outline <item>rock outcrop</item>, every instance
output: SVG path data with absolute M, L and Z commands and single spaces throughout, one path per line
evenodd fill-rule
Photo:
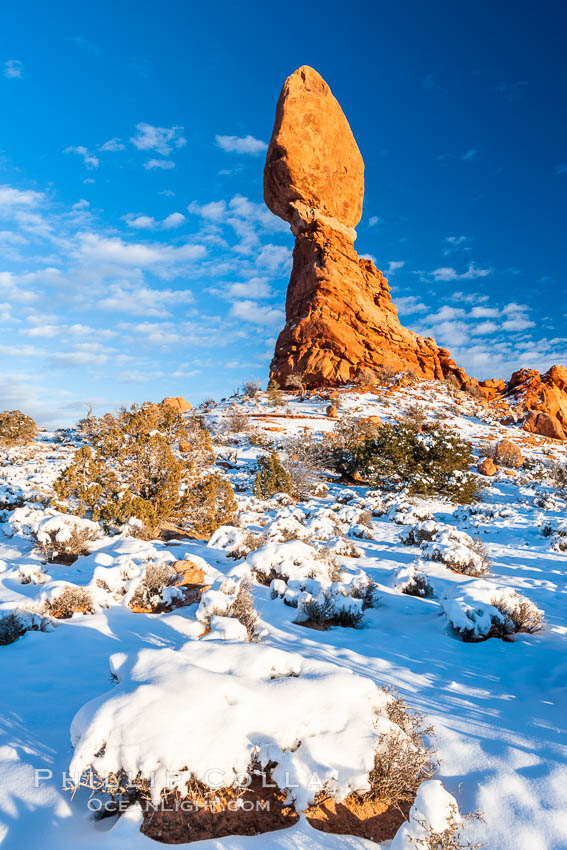
M 513 373 L 508 384 L 506 394 L 508 402 L 517 414 L 527 414 L 522 427 L 529 432 L 557 439 L 567 439 L 567 369 L 559 365 L 555 365 L 542 375 L 537 370 L 523 369 Z
M 384 371 L 412 371 L 417 377 L 442 378 L 453 373 L 460 386 L 477 383 L 452 361 L 448 350 L 438 347 L 433 339 L 420 337 L 402 326 L 392 303 L 387 280 L 369 259 L 359 258 L 354 248 L 355 228 L 361 218 L 364 189 L 364 164 L 346 117 L 327 84 L 315 70 L 303 65 L 285 81 L 277 107 L 275 124 L 267 155 L 264 176 L 264 195 L 267 206 L 277 215 L 289 222 L 296 239 L 291 277 L 286 300 L 286 325 L 278 337 L 270 376 L 284 387 L 290 374 L 301 373 L 305 387 L 335 386 L 349 382 L 369 383 Z
M 164 406 L 170 407 L 180 413 L 183 413 L 192 409 L 192 404 L 182 397 L 165 397 L 161 403 Z
M 567 437 L 567 369 L 554 365 L 544 376 L 534 370 L 519 370 L 508 383 L 498 378 L 481 382 L 469 377 L 432 338 L 423 338 L 403 327 L 398 318 L 387 281 L 371 260 L 359 257 L 354 249 L 355 229 L 361 218 L 364 189 L 364 163 L 346 117 L 326 82 L 314 69 L 303 65 L 285 81 L 277 106 L 275 122 L 264 169 L 264 198 L 270 210 L 289 223 L 295 239 L 292 271 L 286 298 L 286 323 L 277 340 L 269 376 L 284 388 L 293 374 L 304 388 L 335 387 L 348 383 L 371 384 L 385 374 L 402 371 L 427 379 L 450 379 L 452 384 L 490 402 L 500 403 L 526 416 L 523 427 L 530 432 L 560 439 Z

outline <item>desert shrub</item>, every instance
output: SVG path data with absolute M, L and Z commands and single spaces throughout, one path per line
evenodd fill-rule
M 40 616 L 28 613 L 21 614 L 17 611 L 12 611 L 7 614 L 0 617 L 0 646 L 5 646 L 13 643 L 29 631 L 46 631 L 49 623 Z
M 57 556 L 61 556 L 64 561 L 66 557 L 71 562 L 80 556 L 89 554 L 90 550 L 88 544 L 99 536 L 97 529 L 74 527 L 70 531 L 69 536 L 63 541 L 56 539 L 60 533 L 59 529 L 41 533 L 40 536 L 35 536 L 38 547 L 44 556 L 49 561 L 53 561 Z
M 300 500 L 306 499 L 313 495 L 319 483 L 318 478 L 328 466 L 328 452 L 325 443 L 315 439 L 311 430 L 303 429 L 301 435 L 286 441 L 284 448 L 285 467 L 291 478 L 293 495 Z
M 270 449 L 273 445 L 273 440 L 268 437 L 264 432 L 259 430 L 255 431 L 251 434 L 249 439 L 250 445 L 261 448 L 266 449 Z
M 256 635 L 258 616 L 248 581 L 244 580 L 240 582 L 237 593 L 226 615 L 227 616 L 236 618 L 246 628 L 249 640 L 253 640 Z
M 327 444 L 327 454 L 325 458 L 327 464 L 344 476 L 352 477 L 357 472 L 362 460 L 364 449 L 368 441 L 372 440 L 377 435 L 380 425 L 363 419 L 358 419 L 348 415 L 342 415 L 337 421 Z
M 386 423 L 374 426 L 376 430 L 371 436 L 362 436 L 351 446 L 347 442 L 340 447 L 337 453 L 337 469 L 351 475 L 356 474 L 372 486 L 395 490 L 405 490 L 411 495 L 431 496 L 440 495 L 454 502 L 467 503 L 475 500 L 477 489 L 476 477 L 468 471 L 472 458 L 470 445 L 451 431 L 439 425 L 432 426 L 425 435 L 413 423 L 403 422 L 391 424 Z
M 208 537 L 220 526 L 232 523 L 236 516 L 238 508 L 230 482 L 217 473 L 212 473 L 201 479 L 194 484 L 186 491 L 183 501 L 183 513 L 182 526 L 193 534 L 199 537 Z
M 233 405 L 228 410 L 225 421 L 227 429 L 231 433 L 246 433 L 252 430 L 253 427 L 251 418 L 246 412 L 237 405 Z
M 404 413 L 404 421 L 408 424 L 414 425 L 420 430 L 427 418 L 426 412 L 423 407 L 416 403 L 411 403 L 406 409 Z
M 272 450 L 271 454 L 260 457 L 257 462 L 258 470 L 255 480 L 254 492 L 257 497 L 264 499 L 279 493 L 284 493 L 291 494 L 293 491 L 293 484 L 291 476 L 287 469 L 285 468 L 276 452 Z
M 481 566 L 481 573 L 485 574 L 489 572 L 492 563 L 490 558 L 489 551 L 486 545 L 481 541 L 479 537 L 474 537 L 470 549 L 480 558 Z
M 467 839 L 464 833 L 467 824 L 472 820 L 482 820 L 480 813 L 476 812 L 464 816 L 460 815 L 455 805 L 446 828 L 441 831 L 434 830 L 432 826 L 418 820 L 418 825 L 422 827 L 423 836 L 418 838 L 410 836 L 408 841 L 418 850 L 479 850 L 484 847 L 484 843 L 474 843 Z
M 423 716 L 409 708 L 397 694 L 391 692 L 394 698 L 387 708 L 388 718 L 400 728 L 401 732 L 386 732 L 377 748 L 373 768 L 369 775 L 371 789 L 361 799 L 386 800 L 398 807 L 413 802 L 420 784 L 433 776 L 437 767 L 434 751 L 426 745 L 426 736 L 432 736 L 432 728 L 425 726 Z
M 244 395 L 251 398 L 255 398 L 260 391 L 260 387 L 259 382 L 255 381 L 247 381 L 243 386 L 242 390 Z
M 377 596 L 378 584 L 371 579 L 364 587 L 356 586 L 351 590 L 350 595 L 354 598 L 360 598 L 363 602 L 363 610 L 366 610 L 370 608 L 377 608 L 379 605 L 379 599 Z
M 36 424 L 32 418 L 18 410 L 4 411 L 0 413 L 0 446 L 7 447 L 19 445 L 24 445 L 30 442 L 37 436 L 38 430 Z
M 161 593 L 164 588 L 173 585 L 178 577 L 176 570 L 168 563 L 164 562 L 154 563 L 150 562 L 146 566 L 143 580 L 141 581 L 131 599 L 131 606 L 143 608 L 155 608 L 161 601 Z
M 416 570 L 413 570 L 409 578 L 400 588 L 401 592 L 405 594 L 421 598 L 427 598 L 434 595 L 434 589 L 427 575 Z
M 544 612 L 526 597 L 515 594 L 507 597 L 491 599 L 491 604 L 506 617 L 503 622 L 493 621 L 492 633 L 494 636 L 505 637 L 520 632 L 533 634 L 541 630 L 543 624 Z
M 147 404 L 120 411 L 116 416 L 108 414 L 100 420 L 92 432 L 91 443 L 78 450 L 71 465 L 62 472 L 54 484 L 55 493 L 74 513 L 102 522 L 108 527 L 120 526 L 135 518 L 141 522 L 147 534 L 154 534 L 162 521 L 183 517 L 187 510 L 191 488 L 200 478 L 204 468 L 215 460 L 209 435 L 194 417 L 187 420 L 169 406 Z M 177 447 L 181 456 L 174 452 Z
M 550 473 L 550 479 L 553 486 L 561 493 L 567 492 L 567 465 L 563 465 L 556 463 L 551 466 Z
M 267 398 L 269 402 L 273 406 L 280 407 L 284 405 L 284 400 L 283 395 L 279 386 L 275 380 L 271 379 L 268 384 L 267 389 Z
M 327 590 L 301 603 L 302 614 L 312 623 L 319 626 L 325 626 L 331 623 L 343 627 L 350 627 L 355 628 L 359 626 L 363 618 L 362 612 L 358 609 L 342 608 L 336 605 L 336 600 L 331 592 Z
M 227 557 L 237 560 L 245 558 L 253 551 L 255 551 L 263 545 L 265 541 L 262 535 L 257 535 L 248 530 L 240 542 L 231 547 L 227 553 Z
M 90 613 L 94 613 L 94 607 L 91 594 L 85 588 L 77 586 L 67 586 L 62 593 L 45 603 L 44 612 L 48 615 L 58 619 L 67 619 L 72 617 L 75 612 Z
M 290 389 L 299 391 L 301 398 L 305 394 L 305 390 L 304 377 L 303 373 L 293 373 L 287 377 L 285 386 Z
M 438 525 L 431 521 L 423 521 L 414 526 L 410 526 L 404 530 L 400 536 L 400 542 L 404 545 L 413 545 L 418 546 L 423 542 L 429 542 L 434 539 L 439 529 Z

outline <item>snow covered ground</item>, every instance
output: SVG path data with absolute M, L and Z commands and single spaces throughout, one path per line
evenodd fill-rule
M 261 750 L 299 775 L 298 803 L 307 804 L 306 777 L 314 767 L 331 772 L 340 790 L 361 786 L 375 737 L 369 711 L 381 713 L 382 686 L 392 686 L 433 725 L 440 766 L 436 775 L 463 812 L 481 809 L 485 821 L 471 824 L 469 835 L 491 850 L 565 850 L 567 846 L 567 551 L 559 550 L 556 531 L 565 519 L 567 503 L 533 472 L 539 462 L 567 461 L 567 447 L 501 424 L 473 400 L 462 396 L 457 407 L 442 385 L 423 382 L 409 388 L 378 393 L 341 392 L 341 411 L 359 417 L 394 418 L 415 402 L 478 446 L 506 437 L 518 442 L 533 470 L 503 470 L 486 480 L 480 503 L 460 508 L 443 501 L 391 497 L 331 482 L 328 493 L 298 503 L 282 497 L 260 502 L 252 493 L 256 459 L 264 452 L 242 432 L 221 451 L 239 499 L 241 528 L 221 528 L 208 543 L 187 540 L 145 542 L 127 535 L 108 536 L 94 529 L 87 553 L 71 565 L 48 563 L 36 543 L 50 533 L 62 544 L 70 526 L 49 504 L 51 483 L 75 450 L 43 432 L 32 448 L 9 450 L 2 471 L 0 542 L 0 615 L 18 609 L 28 620 L 70 585 L 89 588 L 94 611 L 62 620 L 46 617 L 45 630 L 32 631 L 0 650 L 2 705 L 0 721 L 0 842 L 7 848 L 143 848 L 153 843 L 139 832 L 141 814 L 135 806 L 119 819 L 92 820 L 85 788 L 72 795 L 61 786 L 66 773 L 100 757 L 109 766 L 151 770 L 207 767 L 207 742 L 217 741 L 214 757 L 223 769 L 245 768 L 255 733 Z M 129 606 L 149 563 L 166 564 L 187 558 L 203 569 L 208 587 L 201 602 L 153 614 L 133 612 Z M 264 395 L 236 402 L 266 436 L 280 443 L 308 428 L 318 433 L 332 430 L 335 422 L 325 416 L 328 399 L 287 396 L 284 409 L 272 408 Z M 201 842 L 205 848 L 377 848 L 370 840 L 315 831 L 303 818 L 295 827 L 254 837 L 230 837 Z M 496 599 L 515 606 L 519 594 L 543 612 L 543 629 L 506 640 L 462 641 L 457 629 L 470 622 L 476 638 L 490 629 Z M 250 644 L 229 611 L 241 579 L 249 577 L 259 618 L 259 642 Z M 361 615 L 356 628 L 306 629 L 302 623 L 313 599 L 330 604 L 334 612 Z M 464 575 L 444 564 L 446 550 L 475 561 L 469 545 L 476 536 L 487 546 L 490 572 Z M 443 817 L 443 787 L 429 784 L 415 805 Z M 416 567 L 427 579 L 434 595 L 422 597 L 401 593 Z M 235 400 L 208 408 L 210 427 L 220 431 Z M 251 530 L 262 545 L 243 558 L 230 557 Z M 408 544 L 407 531 L 426 526 L 424 539 Z M 392 843 L 392 850 L 414 847 L 401 832 Z M 370 581 L 376 582 L 369 608 L 362 603 Z M 175 601 L 175 588 L 166 588 L 163 606 Z M 331 576 L 327 551 L 340 566 Z M 211 631 L 202 637 L 211 614 Z

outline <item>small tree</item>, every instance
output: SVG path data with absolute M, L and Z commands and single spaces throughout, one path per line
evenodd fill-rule
M 55 493 L 77 514 L 85 515 L 110 527 L 122 525 L 134 517 L 142 522 L 147 534 L 153 535 L 162 521 L 173 519 L 182 520 L 194 506 L 191 497 L 192 489 L 200 480 L 204 471 L 214 460 L 209 432 L 202 428 L 197 419 L 184 420 L 180 413 L 169 407 L 148 404 L 123 410 L 115 417 L 109 414 L 98 421 L 91 438 L 91 446 L 85 445 L 78 451 L 72 464 L 64 470 L 54 484 Z
M 293 490 L 293 483 L 290 475 L 283 465 L 276 452 L 272 451 L 270 454 L 259 458 L 258 463 L 258 471 L 256 475 L 254 493 L 259 498 L 267 498 L 278 493 L 284 493 L 291 494 Z
M 4 446 L 8 446 L 24 445 L 30 442 L 37 436 L 38 430 L 36 424 L 32 418 L 18 410 L 6 411 L 0 413 L 0 445 Z
M 301 397 L 303 397 L 305 393 L 304 374 L 302 373 L 292 373 L 287 377 L 286 382 L 286 387 L 293 389 L 297 389 L 299 392 Z
M 277 382 L 273 379 L 269 381 L 267 389 L 267 397 L 270 404 L 274 406 L 279 407 L 283 406 L 284 402 L 283 396 L 279 386 Z

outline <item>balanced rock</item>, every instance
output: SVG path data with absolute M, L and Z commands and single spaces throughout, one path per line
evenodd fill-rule
M 277 215 L 289 222 L 296 239 L 293 256 L 293 265 L 286 301 L 286 323 L 277 340 L 270 375 L 281 386 L 285 386 L 290 374 L 301 374 L 305 387 L 336 386 L 350 382 L 366 383 L 385 372 L 410 371 L 419 377 L 441 379 L 453 373 L 460 387 L 472 381 L 451 359 L 448 351 L 438 347 L 433 339 L 421 337 L 403 327 L 399 321 L 387 281 L 371 260 L 358 257 L 354 247 L 355 229 L 361 217 L 364 188 L 364 164 L 346 117 L 327 84 L 315 70 L 303 65 L 285 81 L 277 107 L 275 123 L 267 154 L 264 175 L 264 195 L 267 206 Z

